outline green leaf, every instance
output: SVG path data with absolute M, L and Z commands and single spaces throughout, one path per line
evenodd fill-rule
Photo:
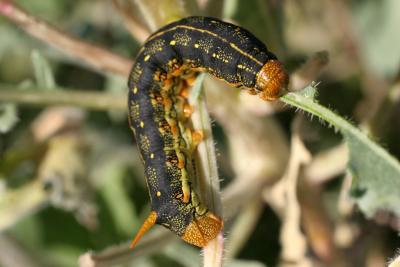
M 120 234 L 124 236 L 128 236 L 132 235 L 134 227 L 138 225 L 139 221 L 136 215 L 137 213 L 135 208 L 126 192 L 123 180 L 125 174 L 125 170 L 124 164 L 115 160 L 109 160 L 107 163 L 96 167 L 99 169 L 98 173 L 101 174 L 100 180 L 103 180 L 104 183 L 100 192 L 110 209 L 113 218 Z
M 11 130 L 16 124 L 19 120 L 16 107 L 14 104 L 2 103 L 0 103 L 0 133 L 5 133 Z
M 391 211 L 400 217 L 400 167 L 399 162 L 380 146 L 369 138 L 356 127 L 329 109 L 318 104 L 311 96 L 316 94 L 310 94 L 310 90 L 316 91 L 315 85 L 312 84 L 305 89 L 307 93 L 302 92 L 298 93 L 289 93 L 281 98 L 282 101 L 316 116 L 328 122 L 341 132 L 345 139 L 348 145 L 350 153 L 348 168 L 353 175 L 352 196 L 363 212 L 368 216 L 372 216 L 379 210 L 384 210 Z
M 36 80 L 38 88 L 39 87 L 48 90 L 56 88 L 56 84 L 54 78 L 54 76 L 49 63 L 38 51 L 34 50 L 31 55 Z

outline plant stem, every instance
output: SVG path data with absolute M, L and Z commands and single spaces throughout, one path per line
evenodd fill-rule
M 120 15 L 126 28 L 135 39 L 141 43 L 144 43 L 146 39 L 150 36 L 151 32 L 143 25 L 142 25 L 136 17 L 134 17 L 129 7 L 130 7 L 129 2 L 126 1 L 112 0 L 112 2 L 115 8 Z
M 62 51 L 71 56 L 79 59 L 99 70 L 125 76 L 128 76 L 132 61 L 98 46 L 94 45 L 72 36 L 50 25 L 41 19 L 30 14 L 15 4 L 11 1 L 4 0 L 0 0 L 0 14 L 19 26 L 25 31 L 34 37 Z
M 32 88 L 25 90 L 16 90 L 16 88 L 12 86 L 0 86 L 0 102 L 11 102 L 38 106 L 57 105 L 68 105 L 81 107 L 89 109 L 100 110 L 126 110 L 127 106 L 126 97 L 125 95 L 121 95 L 98 92 L 69 90 L 41 90 L 38 88 Z

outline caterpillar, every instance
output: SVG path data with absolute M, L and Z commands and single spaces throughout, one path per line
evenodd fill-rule
M 283 94 L 288 84 L 288 76 L 283 67 L 274 54 L 269 51 L 266 46 L 248 31 L 238 26 L 208 17 L 188 17 L 167 25 L 151 35 L 140 50 L 131 71 L 128 82 L 129 92 L 128 99 L 129 123 L 138 144 L 145 170 L 145 175 L 151 202 L 151 211 L 130 245 L 132 249 L 142 236 L 155 224 L 163 225 L 192 245 L 203 247 L 210 241 L 216 237 L 223 227 L 223 221 L 204 205 L 193 188 L 192 182 L 196 172 L 193 155 L 200 138 L 190 128 L 189 117 L 192 110 L 187 101 L 187 92 L 199 72 L 206 72 L 236 87 L 245 88 L 251 94 L 257 94 L 264 100 L 274 100 Z

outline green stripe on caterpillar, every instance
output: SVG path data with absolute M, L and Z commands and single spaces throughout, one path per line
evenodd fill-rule
M 193 158 L 193 153 L 196 147 L 196 135 L 191 131 L 188 119 L 190 115 L 190 107 L 187 103 L 187 92 L 199 72 L 207 72 L 225 81 L 234 86 L 246 88 L 251 94 L 258 94 L 263 100 L 275 100 L 284 92 L 288 84 L 288 76 L 283 67 L 274 54 L 268 51 L 264 44 L 245 29 L 213 18 L 201 17 L 189 17 L 165 26 L 150 36 L 138 54 L 129 78 L 129 122 L 137 141 L 145 168 L 145 175 L 151 201 L 151 212 L 132 242 L 132 248 L 147 230 L 155 224 L 160 224 L 168 228 L 187 242 L 203 248 L 208 242 L 216 237 L 223 227 L 223 221 L 205 206 L 200 200 L 192 185 L 192 181 L 196 174 Z

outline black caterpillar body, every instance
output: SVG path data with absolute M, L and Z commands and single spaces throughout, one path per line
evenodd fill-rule
M 129 80 L 129 121 L 137 141 L 145 167 L 145 174 L 151 200 L 151 212 L 131 245 L 133 247 L 142 235 L 155 223 L 163 225 L 180 236 L 186 241 L 197 246 L 202 247 L 217 236 L 223 226 L 223 222 L 202 204 L 192 186 L 192 179 L 195 174 L 192 157 L 195 146 L 187 119 L 188 113 L 186 93 L 198 73 L 205 71 L 237 87 L 247 88 L 251 94 L 258 94 L 263 100 L 273 100 L 279 97 L 288 84 L 288 76 L 274 54 L 268 51 L 265 45 L 249 32 L 241 27 L 212 18 L 204 17 L 188 17 L 165 26 L 150 36 L 136 58 Z

